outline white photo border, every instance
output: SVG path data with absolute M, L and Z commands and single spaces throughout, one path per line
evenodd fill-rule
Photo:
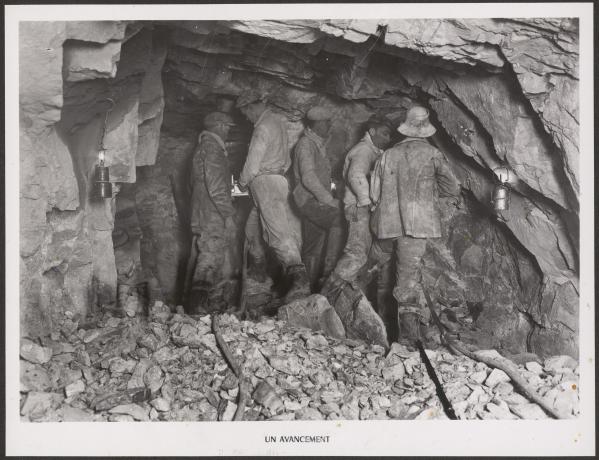
M 595 448 L 594 251 L 594 210 L 593 3 L 470 3 L 406 4 L 381 4 L 155 5 L 45 5 L 5 6 L 5 113 L 6 261 L 5 265 L 6 287 L 6 455 L 40 455 L 64 456 L 77 455 L 178 456 L 247 455 L 366 455 L 487 456 L 491 455 L 546 456 L 594 455 Z M 19 420 L 19 189 L 18 22 L 26 20 L 45 21 L 70 20 L 173 20 L 249 19 L 386 18 L 409 18 L 578 17 L 580 22 L 580 126 L 581 183 L 580 232 L 580 383 L 581 415 L 574 420 L 504 421 L 400 421 L 248 422 L 48 423 L 26 423 Z M 307 435 L 330 436 L 328 443 L 281 444 L 264 442 L 267 435 Z

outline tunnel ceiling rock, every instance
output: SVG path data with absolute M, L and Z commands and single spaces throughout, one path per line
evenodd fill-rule
M 129 21 L 91 21 L 87 22 L 77 21 L 65 21 L 66 41 L 63 46 L 64 50 L 64 71 L 66 75 L 66 81 L 74 82 L 99 78 L 115 78 L 122 45 L 142 29 L 142 24 Z
M 417 51 L 424 55 L 440 57 L 445 60 L 474 65 L 483 64 L 501 68 L 507 63 L 511 66 L 526 97 L 540 118 L 546 131 L 560 149 L 565 165 L 565 172 L 572 187 L 577 195 L 579 190 L 578 97 L 578 28 L 575 21 L 567 18 L 561 19 L 548 18 L 531 20 L 487 19 L 440 19 L 435 21 L 415 19 L 393 20 L 379 23 L 387 27 L 384 42 L 395 47 Z M 364 41 L 375 28 L 371 21 L 329 21 L 319 29 L 331 34 L 352 41 Z
M 113 40 L 121 40 L 125 39 L 127 26 L 131 21 L 65 21 L 66 29 L 66 37 L 70 39 L 96 43 L 106 43 Z
M 65 55 L 66 81 L 75 81 L 90 80 L 98 78 L 111 78 L 115 77 L 117 69 L 117 64 L 120 58 L 121 41 L 112 41 L 101 45 L 82 44 L 79 42 L 71 42 L 64 46 Z
M 323 35 L 319 32 L 321 21 L 297 20 L 284 21 L 266 20 L 260 20 L 258 21 L 233 21 L 227 24 L 228 28 L 249 34 L 274 39 L 280 41 L 294 43 L 312 43 Z
M 379 44 L 395 49 L 413 51 L 424 56 L 438 58 L 443 61 L 464 64 L 469 66 L 502 69 L 507 66 L 514 74 L 523 94 L 536 112 L 546 132 L 559 149 L 557 154 L 562 156 L 565 174 L 577 197 L 579 189 L 578 159 L 579 155 L 577 94 L 578 90 L 578 56 L 577 25 L 574 20 L 548 18 L 531 20 L 487 19 L 447 19 L 431 20 L 417 19 L 299 21 L 234 21 L 227 24 L 227 28 L 249 34 L 268 38 L 279 42 L 302 43 L 315 43 L 332 37 L 341 38 L 342 43 L 364 43 L 384 28 L 385 32 Z M 210 34 L 211 27 L 203 24 L 196 29 L 190 23 L 185 29 L 194 33 Z M 220 23 L 218 33 L 226 29 Z M 297 72 L 288 71 L 289 76 L 296 76 Z M 280 70 L 271 71 L 275 77 Z M 342 92 L 342 97 L 352 93 Z

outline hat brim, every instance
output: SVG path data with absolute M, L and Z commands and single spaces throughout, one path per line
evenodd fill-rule
M 208 128 L 209 127 L 214 127 L 218 125 L 222 125 L 231 127 L 236 125 L 232 122 L 220 121 L 211 121 L 209 122 L 204 122 L 204 126 Z
M 254 98 L 246 100 L 236 102 L 236 108 L 241 108 L 245 107 L 249 105 L 258 103 L 265 102 L 265 98 L 256 97 L 258 98 Z
M 411 137 L 418 137 L 423 138 L 431 136 L 436 133 L 436 128 L 430 123 L 424 126 L 416 128 L 416 127 L 402 123 L 397 129 L 398 132 L 406 136 Z

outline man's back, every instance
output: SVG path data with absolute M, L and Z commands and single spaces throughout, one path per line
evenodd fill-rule
M 439 196 L 457 196 L 459 192 L 459 184 L 451 171 L 443 154 L 424 139 L 408 138 L 386 151 L 381 160 L 382 171 L 380 200 L 373 223 L 373 229 L 379 238 L 392 238 L 404 235 L 422 238 L 441 236 L 440 216 L 438 202 Z
M 256 176 L 264 174 L 283 174 L 289 169 L 291 162 L 288 141 L 288 135 L 284 116 L 273 112 L 267 109 L 260 117 L 256 123 L 248 151 L 247 159 L 240 177 L 240 183 L 247 186 Z
M 368 198 L 369 190 L 368 176 L 375 162 L 379 156 L 380 151 L 365 137 L 356 144 L 347 154 L 344 162 L 343 173 L 343 177 L 346 183 L 344 198 L 344 206 L 354 205 L 359 201 L 363 201 Z

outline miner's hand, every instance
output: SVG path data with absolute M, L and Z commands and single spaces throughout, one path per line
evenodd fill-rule
M 335 208 L 340 208 L 341 204 L 339 200 L 336 198 L 331 197 L 331 199 L 327 202 L 325 203 L 328 205 Z
M 459 196 L 455 198 L 453 202 L 453 205 L 459 210 L 463 209 L 464 206 L 463 199 L 461 196 Z
M 196 252 L 200 250 L 200 235 L 199 233 L 195 233 L 194 235 L 193 233 L 193 238 L 192 243 L 195 248 Z
M 372 209 L 373 203 L 370 198 L 371 197 L 367 197 L 366 199 L 358 201 L 357 206 L 358 207 L 364 207 L 368 206 L 370 210 L 371 207 Z

